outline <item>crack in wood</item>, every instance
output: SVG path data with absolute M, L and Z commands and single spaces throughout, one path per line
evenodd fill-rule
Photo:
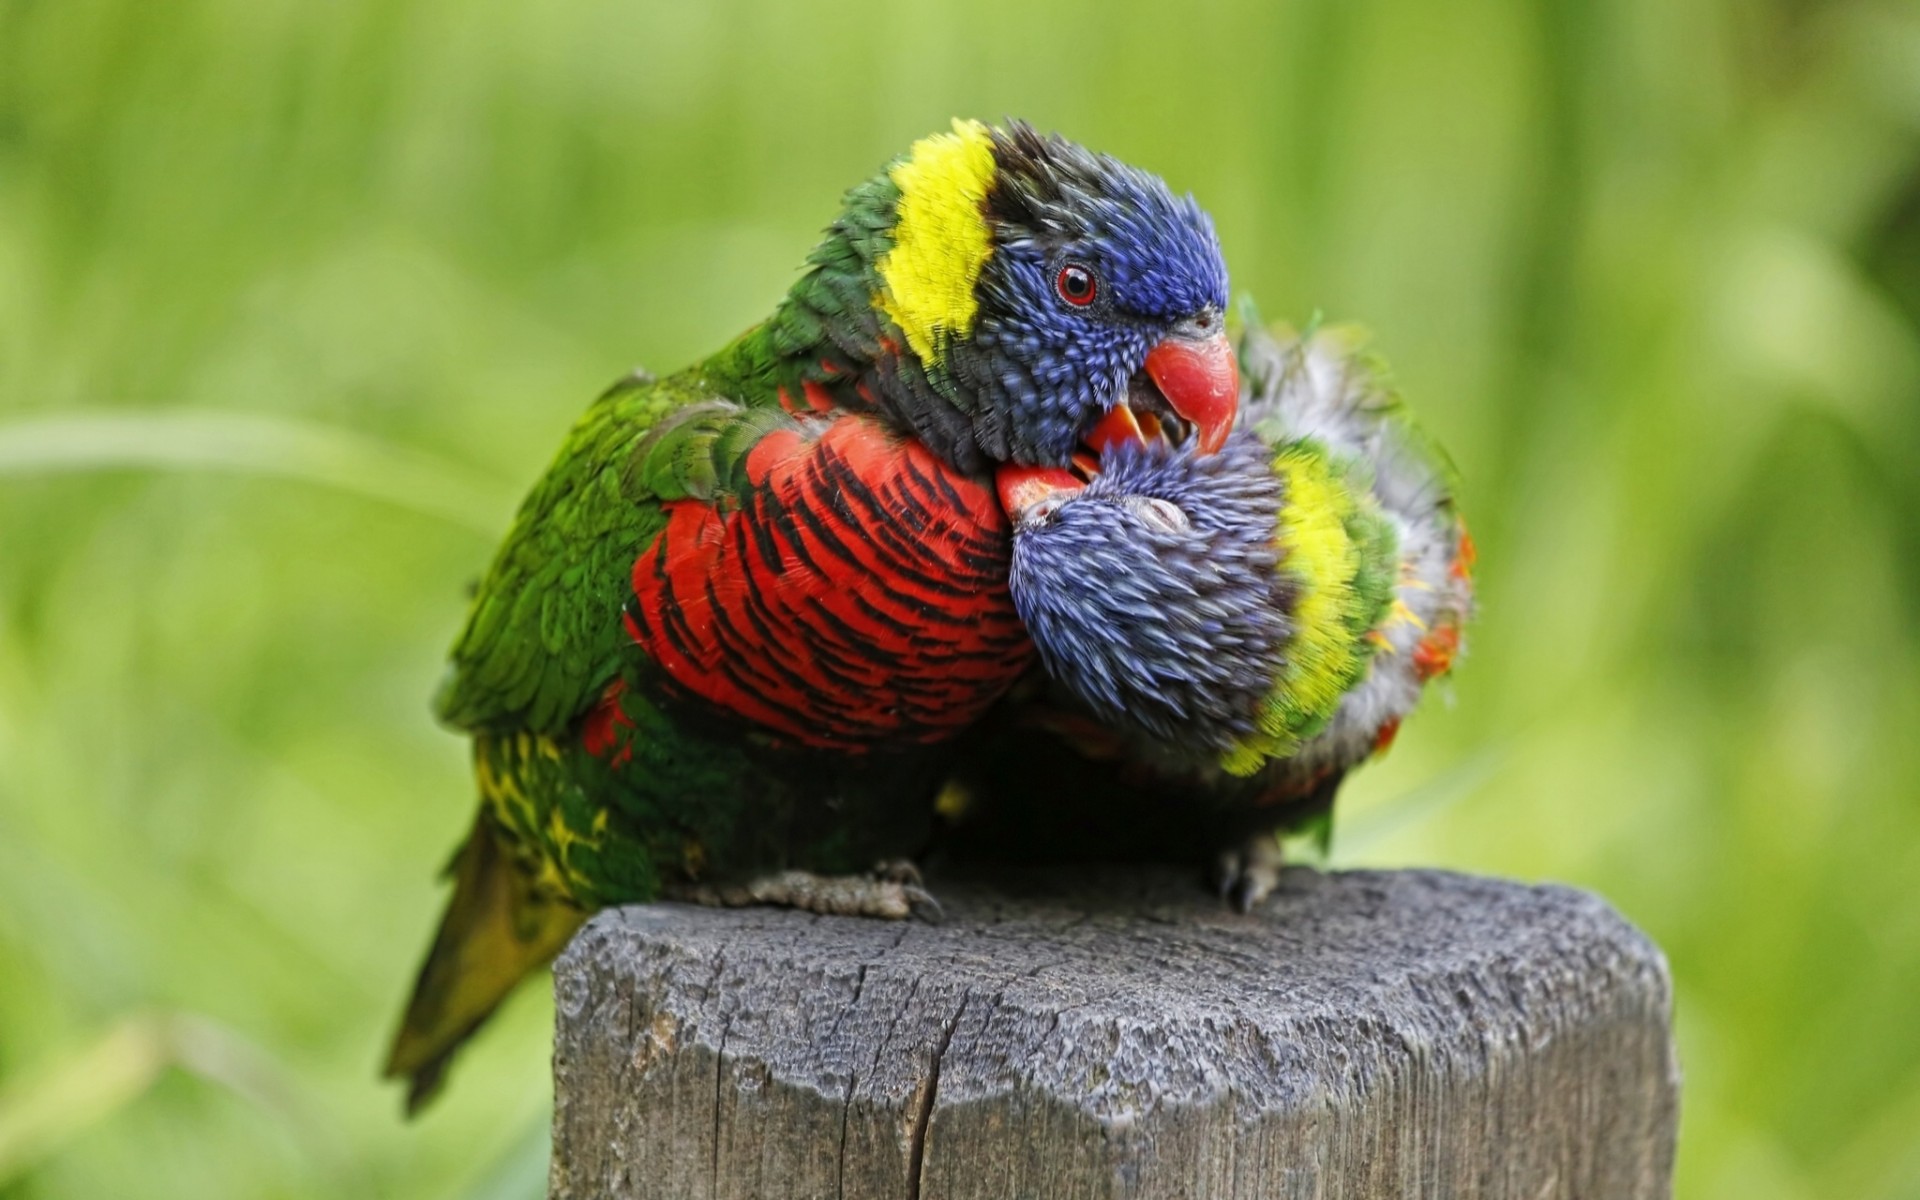
M 717 1198 L 720 1191 L 720 1158 L 724 1072 L 726 1064 L 726 1045 L 732 1021 L 729 1016 L 724 1018 L 716 1051 L 712 1128 L 711 1163 L 711 1183 L 710 1195 Z
M 963 991 L 961 1002 L 952 1019 L 944 1029 L 941 1040 L 932 1053 L 927 1081 L 910 1136 L 907 1200 L 919 1200 L 927 1134 L 937 1097 L 943 1059 L 949 1049 L 954 1034 L 972 998 L 972 990 Z
M 836 1196 L 843 1200 L 845 1195 L 846 1142 L 853 1094 L 858 1075 L 850 1065 L 841 1112 L 838 1147 L 836 1157 Z M 857 1007 L 863 992 L 870 963 L 862 962 L 859 967 L 852 996 L 836 1017 L 828 1038 L 836 1036 L 845 1017 Z

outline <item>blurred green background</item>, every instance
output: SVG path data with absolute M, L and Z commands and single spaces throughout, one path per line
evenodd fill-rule
M 432 726 L 424 706 L 471 580 L 566 425 L 597 389 L 636 362 L 674 368 L 766 313 L 848 186 L 953 114 L 1022 115 L 1160 172 L 1215 213 L 1236 279 L 1272 315 L 1363 320 L 1459 466 L 1482 555 L 1483 613 L 1458 681 L 1348 793 L 1337 862 L 1435 864 L 1597 888 L 1654 935 L 1672 956 L 1686 1083 L 1679 1189 L 1684 1197 L 1920 1197 L 1920 289 L 1920 7 L 1886 0 L 1305 0 L 1196 3 L 539 3 L 534 0 L 0 0 L 0 1197 L 534 1197 L 543 1177 L 548 997 L 529 987 L 469 1056 L 440 1105 L 411 1127 L 373 1071 L 441 899 L 432 876 L 471 812 L 462 742 Z

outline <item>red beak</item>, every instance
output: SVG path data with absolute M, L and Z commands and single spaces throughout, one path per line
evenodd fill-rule
M 1235 353 L 1224 331 L 1200 339 L 1172 336 L 1156 345 L 1148 354 L 1143 367 L 1175 413 L 1195 426 L 1202 453 L 1216 453 L 1223 445 L 1236 419 L 1239 394 L 1239 377 Z
M 1042 502 L 1058 495 L 1080 491 L 1087 485 L 1066 469 L 1008 463 L 996 472 L 996 484 L 1004 512 L 1017 524 L 1030 509 Z

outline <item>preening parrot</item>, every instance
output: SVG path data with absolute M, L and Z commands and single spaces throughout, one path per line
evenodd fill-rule
M 1259 902 L 1277 882 L 1279 833 L 1325 819 L 1345 773 L 1386 748 L 1431 681 L 1451 670 L 1472 605 L 1473 544 L 1453 502 L 1452 468 L 1440 448 L 1422 433 L 1352 329 L 1327 329 L 1305 337 L 1253 321 L 1237 346 L 1245 385 L 1240 422 L 1217 455 L 1200 455 L 1147 420 L 1143 434 L 1129 428 L 1135 413 L 1117 409 L 1094 430 L 1098 463 L 1002 468 L 998 481 L 1015 529 L 1010 591 L 1036 646 L 1045 676 L 1014 694 L 971 737 L 944 807 L 956 826 L 948 844 L 961 853 L 1032 860 L 1212 858 L 1224 893 L 1243 909 Z

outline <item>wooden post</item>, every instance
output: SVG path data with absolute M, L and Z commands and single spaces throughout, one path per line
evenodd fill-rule
M 948 916 L 937 925 L 658 904 L 602 913 L 558 963 L 552 1196 L 571 1200 L 773 1198 L 866 1200 L 1281 1197 L 1625 1200 L 1669 1196 L 1679 1082 L 1669 1034 L 1670 984 L 1662 954 L 1603 901 L 1578 891 L 1424 871 L 1324 874 L 1292 869 L 1263 912 L 1235 916 L 1182 874 L 1111 870 L 935 884 Z

